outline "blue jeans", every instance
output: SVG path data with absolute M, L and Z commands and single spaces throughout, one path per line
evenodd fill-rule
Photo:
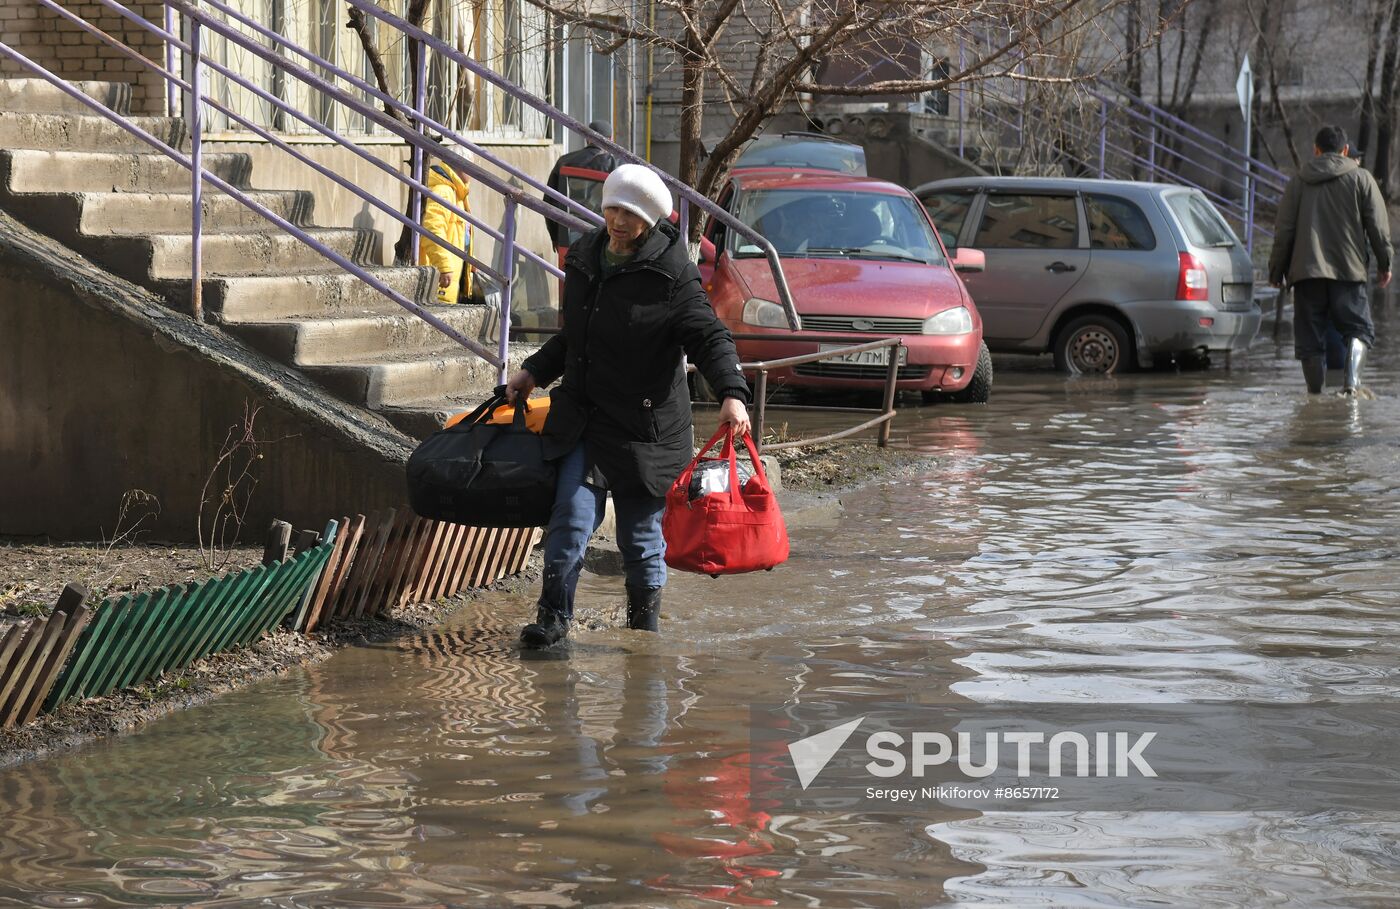
M 556 496 L 545 539 L 543 578 L 540 606 L 572 619 L 574 597 L 588 541 L 603 520 L 607 492 L 586 483 L 587 463 L 585 446 L 581 443 L 557 462 Z M 664 497 L 638 496 L 614 496 L 618 548 L 622 555 L 627 586 L 656 588 L 664 586 L 666 580 L 665 545 L 661 530 L 661 521 L 665 503 Z

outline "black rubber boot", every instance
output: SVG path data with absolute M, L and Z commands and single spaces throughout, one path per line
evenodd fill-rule
M 550 647 L 567 637 L 570 620 L 557 611 L 541 605 L 538 610 L 536 621 L 525 626 L 522 630 L 520 638 L 522 647 L 529 649 L 542 649 Z
M 1319 394 L 1323 391 L 1326 380 L 1326 355 L 1304 358 L 1301 362 L 1302 368 L 1309 394 Z
M 659 628 L 659 616 L 662 587 L 639 587 L 626 585 L 628 625 L 629 629 L 657 632 Z

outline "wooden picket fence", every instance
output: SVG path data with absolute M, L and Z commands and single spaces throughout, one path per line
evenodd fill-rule
M 0 639 L 0 728 L 6 729 L 29 722 L 38 714 L 48 693 L 74 645 L 87 625 L 91 613 L 85 604 L 90 591 L 79 585 L 70 584 L 63 591 L 51 615 L 11 627 Z
M 89 607 L 87 589 L 69 584 L 50 616 L 14 625 L 0 635 L 0 728 L 12 728 L 73 699 L 102 696 L 177 671 L 208 655 L 246 645 L 281 624 L 309 633 L 331 621 L 378 614 L 410 602 L 430 601 L 489 583 L 524 569 L 538 530 L 478 528 L 421 519 L 405 507 L 328 522 L 323 534 L 303 530 L 290 553 L 292 528 L 284 522 L 273 522 L 262 565 L 203 581 L 109 599 Z
M 184 668 L 207 655 L 246 645 L 277 626 L 305 600 L 307 592 L 334 550 L 336 524 L 328 524 L 324 541 L 290 557 L 273 558 L 260 565 L 198 583 L 171 586 L 154 591 L 108 599 L 99 604 L 43 706 L 48 711 L 71 699 L 102 696 Z
M 539 531 L 533 528 L 507 529 L 471 527 L 419 518 L 406 506 L 396 509 L 388 509 L 367 519 L 364 515 L 341 519 L 342 531 L 318 583 L 293 622 L 293 627 L 310 632 L 331 621 L 369 615 L 414 602 L 430 601 L 490 583 L 523 570 Z

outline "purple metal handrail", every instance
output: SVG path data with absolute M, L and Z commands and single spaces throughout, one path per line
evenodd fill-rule
M 427 237 L 473 264 L 476 269 L 499 282 L 503 276 L 497 270 L 475 258 L 467 251 L 438 237 L 407 218 L 398 209 L 369 194 L 360 192 L 354 184 L 303 154 L 281 139 L 211 97 L 200 93 L 205 102 L 246 129 L 284 151 L 322 176 L 343 187 L 411 229 L 415 238 Z M 204 64 L 279 109 L 288 113 L 363 159 L 402 181 L 406 179 L 395 169 L 274 96 L 270 95 L 215 60 L 205 59 Z M 37 0 L 43 5 L 126 55 L 159 72 L 159 65 L 65 9 L 52 0 Z M 440 204 L 457 213 L 495 239 L 503 239 L 501 234 L 421 184 L 410 183 L 416 190 L 421 190 Z M 190 53 L 190 45 L 159 29 L 152 29 L 153 33 L 168 40 L 166 44 Z M 170 85 L 191 94 L 192 84 L 173 74 L 166 76 Z M 562 277 L 562 271 L 535 255 L 543 266 Z M 97 0 L 109 6 L 118 5 L 109 0 Z
M 1277 207 L 1288 178 L 1283 172 L 1191 124 L 1180 117 L 1103 78 L 1093 78 L 1085 88 L 1086 95 L 1098 101 L 1098 129 L 1060 123 L 1058 130 L 1068 138 L 1092 139 L 1098 151 L 1097 171 L 1102 179 L 1117 171 L 1110 163 L 1110 151 L 1149 172 L 1207 193 L 1243 224 L 1246 247 L 1252 251 L 1254 230 L 1272 236 L 1267 226 L 1256 225 L 1261 203 Z M 1188 166 L 1238 174 L 1243 184 L 1240 200 L 1232 200 L 1186 177 L 1182 171 Z M 1024 124 L 1025 104 L 1009 97 L 999 100 L 1014 108 L 1019 122 L 1013 123 L 996 115 L 988 101 L 987 85 L 977 86 L 983 100 L 976 106 L 978 118 L 1011 127 L 1023 145 L 1027 141 Z M 966 89 L 959 92 L 958 155 L 965 156 L 968 122 L 962 101 Z M 1134 142 L 1146 145 L 1147 158 L 1108 139 L 1110 130 L 1121 130 Z M 1093 168 L 1093 164 L 1056 147 L 1057 156 Z M 959 41 L 959 60 L 966 59 L 965 41 Z M 1046 141 L 1045 137 L 1033 134 L 1033 141 Z M 1172 159 L 1179 163 L 1180 169 L 1171 168 Z M 997 103 L 995 91 L 991 102 Z
M 517 211 L 520 204 L 575 231 L 601 223 L 600 217 L 575 200 L 540 183 L 424 113 L 426 55 L 429 47 L 567 128 L 613 150 L 620 159 L 641 163 L 640 159 L 414 26 L 372 5 L 353 4 L 417 42 L 420 77 L 412 108 L 216 0 L 166 0 L 163 29 L 114 0 L 97 1 L 164 39 L 164 69 L 133 50 L 130 55 L 150 65 L 166 79 L 166 109 L 173 116 L 178 107 L 177 91 L 184 90 L 191 152 L 188 158 L 105 106 L 68 86 L 61 78 L 2 44 L 0 50 L 192 172 L 192 269 L 191 306 L 196 318 L 202 318 L 202 196 L 204 179 L 495 366 L 504 379 L 508 346 L 510 303 L 517 253 L 557 276 L 560 268 L 530 250 L 517 247 Z M 203 168 L 203 104 L 214 109 L 409 227 L 415 249 L 422 237 L 431 237 L 502 283 L 499 346 L 495 353 L 468 339 L 358 266 Z M 404 140 L 413 149 L 414 171 L 409 178 L 215 60 L 206 59 L 202 51 L 205 29 L 246 50 Z M 409 187 L 412 217 L 407 217 L 312 160 L 203 92 L 203 67 L 207 65 L 241 87 L 390 174 Z M 507 200 L 503 229 L 499 232 L 429 189 L 422 183 L 424 154 L 446 159 Z M 420 227 L 422 199 L 433 198 L 502 244 L 504 268 L 498 271 Z M 692 204 L 764 248 L 792 328 L 800 325 L 776 251 L 764 237 L 674 178 L 660 175 L 679 194 L 682 225 L 687 225 Z M 284 48 L 408 117 L 410 128 L 283 56 Z M 422 133 L 429 126 L 545 197 L 531 196 L 451 149 L 431 144 Z M 271 51 L 200 7 L 215 9 L 273 43 Z M 124 45 L 48 0 L 40 2 L 122 50 Z M 190 80 L 175 77 L 175 57 L 182 50 L 188 57 Z M 175 34 L 177 8 L 190 29 L 188 44 Z
M 427 151 L 465 171 L 506 198 L 502 259 L 510 263 L 509 274 L 514 274 L 513 261 L 518 249 L 516 241 L 516 208 L 521 204 L 573 230 L 588 229 L 601 223 L 601 217 L 578 202 L 540 183 L 419 110 L 410 108 L 356 76 L 293 43 L 285 43 L 300 56 L 394 109 L 414 118 L 415 128 L 408 129 L 391 117 L 349 95 L 302 67 L 265 48 L 228 26 L 198 11 L 184 0 L 167 0 L 177 5 L 189 16 L 199 18 L 219 34 L 277 67 L 295 75 L 298 79 L 376 123 L 423 151 Z M 521 192 L 450 149 L 431 146 L 421 133 L 422 126 L 430 126 L 543 194 L 546 198 L 541 200 Z M 501 350 L 508 350 L 513 286 L 511 282 L 502 284 L 498 332 Z M 282 38 L 256 22 L 216 0 L 201 1 L 277 44 Z M 503 356 L 497 378 L 505 382 L 507 369 Z M 566 207 L 579 208 L 582 218 L 571 216 Z
M 1174 125 L 1181 131 L 1195 135 L 1202 139 L 1215 144 L 1227 152 L 1239 156 L 1239 150 L 1233 148 L 1227 143 L 1147 100 L 1105 80 L 1099 80 L 1114 92 L 1130 100 L 1131 103 L 1145 108 L 1157 117 Z M 1257 172 L 1264 173 L 1286 183 L 1288 179 L 1286 174 L 1258 159 L 1251 157 L 1251 168 Z M 1098 92 L 1091 88 L 1088 93 L 1098 96 Z
M 1157 161 L 1155 152 L 1159 150 L 1187 165 L 1202 167 L 1207 165 L 1157 141 L 1153 136 L 1136 131 L 1125 124 L 1119 124 L 1129 139 L 1143 139 L 1152 151 L 1152 158 L 1148 159 L 1108 138 L 1108 127 L 1114 124 L 1105 118 L 1106 105 L 1101 105 L 1098 129 L 1089 129 L 1071 120 L 1057 124 L 1057 131 L 1066 138 L 1097 145 L 1098 161 L 1092 162 L 1057 144 L 1053 149 L 1058 158 L 1076 163 L 1090 170 L 1097 170 L 1100 179 L 1134 179 L 1129 175 L 1120 173 L 1110 167 L 1107 152 L 1111 151 L 1130 162 L 1144 167 L 1150 175 L 1159 175 L 1187 187 L 1200 191 L 1240 222 L 1244 229 L 1246 246 L 1252 249 L 1252 233 L 1256 230 L 1270 238 L 1274 235 L 1270 228 L 1253 222 L 1252 213 L 1258 211 L 1257 201 L 1263 201 L 1275 207 L 1281 199 L 1281 193 L 1260 192 L 1260 181 L 1252 180 L 1249 195 L 1237 201 L 1195 181 Z M 1022 126 L 995 112 L 992 106 L 984 103 L 980 111 L 982 119 L 1023 135 Z M 1241 170 L 1242 176 L 1245 172 L 1236 162 L 1224 162 Z M 1187 143 L 1201 147 L 1186 137 Z M 1202 151 L 1213 154 L 1210 150 L 1201 146 Z M 1049 141 L 1042 136 L 1041 142 Z
M 402 296 L 364 269 L 318 241 L 301 229 L 254 200 L 215 174 L 205 171 L 202 176 L 204 180 L 307 245 L 342 268 L 493 365 L 501 365 L 496 354 L 456 330 L 414 302 Z M 98 101 L 75 89 L 62 78 L 0 41 L 0 53 L 10 57 L 20 65 L 194 173 L 198 173 L 192 155 L 187 157 L 132 122 L 126 116 L 116 113 Z M 198 45 L 192 42 L 192 48 L 197 49 Z
M 219 11 L 265 38 L 287 48 L 313 64 L 426 127 L 430 127 L 546 197 L 541 199 L 517 189 L 470 160 L 406 127 L 391 116 L 355 98 L 332 84 L 193 6 L 186 0 L 167 0 L 192 17 L 198 17 L 224 38 L 255 54 L 273 66 L 291 73 L 306 83 L 389 130 L 419 149 L 457 165 L 498 193 L 574 230 L 602 226 L 603 218 L 580 202 L 549 187 L 438 121 L 402 102 L 339 66 L 288 40 L 218 0 L 198 0 L 202 4 Z M 577 210 L 578 218 L 569 218 L 567 209 Z
M 370 0 L 346 0 L 350 5 L 375 18 L 388 24 L 406 36 L 422 42 L 443 56 L 543 114 L 550 119 L 624 161 L 650 167 L 649 163 L 616 144 L 611 138 L 594 131 L 584 124 L 516 86 L 421 28 L 381 8 Z M 801 324 L 776 248 L 765 237 L 683 182 L 653 167 L 663 181 L 684 200 L 757 245 L 763 250 L 773 272 L 776 288 L 792 330 L 799 331 Z M 218 6 L 217 0 L 203 0 Z

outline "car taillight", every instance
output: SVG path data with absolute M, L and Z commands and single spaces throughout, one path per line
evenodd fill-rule
M 1179 276 L 1177 292 L 1177 299 L 1183 301 L 1209 301 L 1208 275 L 1204 267 L 1191 253 L 1181 252 L 1179 256 Z

